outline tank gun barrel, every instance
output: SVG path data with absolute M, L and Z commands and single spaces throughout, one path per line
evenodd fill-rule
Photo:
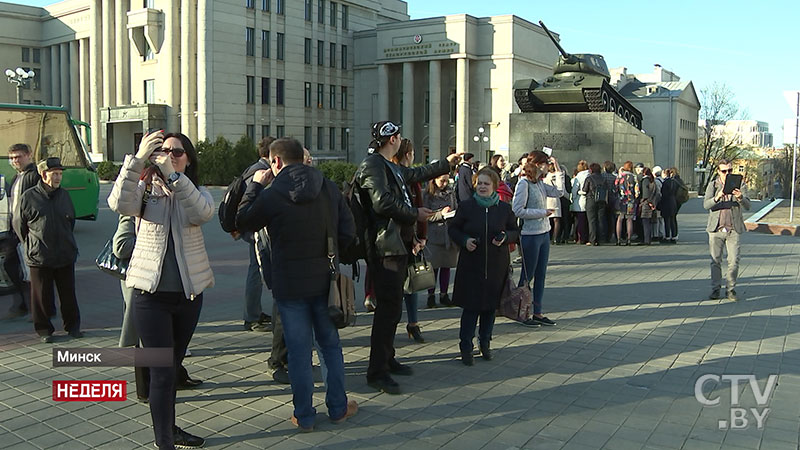
M 564 50 L 564 49 L 554 37 L 550 31 L 540 19 L 539 24 L 557 48 L 563 57 L 568 60 L 573 56 Z

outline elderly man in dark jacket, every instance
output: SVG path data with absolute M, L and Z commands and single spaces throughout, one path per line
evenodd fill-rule
M 266 170 L 257 171 L 240 204 L 236 223 L 245 231 L 257 230 L 266 226 L 270 237 L 272 254 L 272 290 L 281 318 L 288 353 L 289 377 L 293 394 L 294 413 L 291 421 L 305 432 L 313 430 L 316 413 L 312 398 L 314 388 L 311 363 L 312 329 L 321 350 L 322 357 L 327 368 L 326 389 L 326 403 L 331 421 L 338 423 L 355 414 L 358 408 L 355 401 L 348 401 L 345 391 L 343 358 L 338 331 L 329 317 L 327 298 L 330 285 L 330 263 L 328 257 L 328 238 L 336 238 L 339 248 L 345 248 L 355 236 L 355 224 L 351 213 L 336 185 L 316 169 L 303 164 L 304 156 L 302 145 L 296 139 L 280 138 L 270 145 L 270 165 L 275 177 L 269 188 L 265 189 L 269 176 Z
M 360 197 L 369 218 L 366 240 L 368 273 L 374 288 L 377 304 L 372 326 L 370 355 L 367 377 L 368 384 L 375 389 L 391 394 L 400 394 L 399 386 L 389 374 L 412 375 L 412 369 L 408 366 L 401 364 L 395 359 L 394 338 L 402 313 L 403 286 L 406 276 L 414 233 L 414 224 L 418 221 L 426 220 L 434 213 L 430 209 L 413 207 L 407 185 L 428 180 L 447 173 L 461 158 L 461 154 L 451 154 L 444 160 L 420 167 L 407 168 L 394 164 L 390 159 L 397 153 L 402 139 L 399 127 L 391 122 L 385 121 L 373 124 L 371 147 L 374 151 L 363 160 L 357 170 L 355 178 L 360 190 Z
M 84 335 L 80 330 L 80 315 L 75 293 L 74 265 L 78 254 L 77 246 L 73 233 L 75 222 L 75 214 L 73 205 L 67 191 L 60 187 L 63 169 L 59 158 L 52 157 L 38 163 L 37 168 L 43 179 L 40 183 L 23 194 L 20 207 L 20 237 L 25 244 L 27 255 L 26 260 L 30 268 L 31 282 L 31 297 L 34 327 L 44 343 L 52 342 L 53 327 L 48 306 L 53 303 L 53 283 L 57 287 L 59 296 L 64 327 L 70 336 L 78 339 Z

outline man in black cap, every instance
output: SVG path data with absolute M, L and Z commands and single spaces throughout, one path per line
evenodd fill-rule
M 60 158 L 51 157 L 39 162 L 37 168 L 43 180 L 24 193 L 21 199 L 20 210 L 20 236 L 25 244 L 27 255 L 26 261 L 30 267 L 31 289 L 31 299 L 34 327 L 44 343 L 51 343 L 54 330 L 46 305 L 52 304 L 54 300 L 53 283 L 58 290 L 64 327 L 71 337 L 80 339 L 83 335 L 80 329 L 80 316 L 75 293 L 75 283 L 74 266 L 77 256 L 77 246 L 73 233 L 75 222 L 75 214 L 72 202 L 66 190 L 60 188 L 63 171 Z

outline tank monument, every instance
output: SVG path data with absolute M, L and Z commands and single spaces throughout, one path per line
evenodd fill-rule
M 523 153 L 548 147 L 552 148 L 559 161 L 571 170 L 582 159 L 601 163 L 609 159 L 618 165 L 627 160 L 652 166 L 654 160 L 652 138 L 641 129 L 642 114 L 617 92 L 609 83 L 610 76 L 604 57 L 598 54 L 570 54 L 564 50 L 543 22 L 539 21 L 540 26 L 559 50 L 560 55 L 551 76 L 541 82 L 531 79 L 518 79 L 514 85 L 515 100 L 522 112 L 510 114 L 510 124 L 509 155 L 512 161 L 518 159 Z

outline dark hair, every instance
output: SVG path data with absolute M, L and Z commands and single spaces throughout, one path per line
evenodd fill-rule
M 20 151 L 26 153 L 31 153 L 31 149 L 29 145 L 24 143 L 18 143 L 10 146 L 8 152 L 13 152 Z
M 199 186 L 198 171 L 198 162 L 197 151 L 188 137 L 181 133 L 166 133 L 162 142 L 166 142 L 170 138 L 175 138 L 180 141 L 188 159 L 187 165 L 184 171 L 184 175 L 196 186 Z M 151 165 L 143 170 L 139 180 L 147 180 L 148 184 L 152 175 L 157 175 L 163 180 L 164 178 L 157 166 Z
M 605 161 L 603 165 L 605 172 L 610 173 L 610 174 L 614 172 L 616 168 L 615 164 L 611 161 Z
M 303 145 L 297 140 L 293 138 L 279 138 L 270 145 L 270 156 L 278 156 L 283 160 L 285 164 L 291 164 L 302 163 L 304 160 L 304 154 Z
M 716 165 L 718 166 L 723 165 L 729 165 L 731 164 L 728 159 L 722 158 L 718 160 Z
M 477 184 L 478 177 L 482 175 L 488 176 L 491 180 L 495 191 L 497 190 L 500 182 L 500 178 L 496 171 L 489 167 L 484 167 L 477 172 L 473 177 L 472 184 L 474 188 Z
M 448 183 L 449 181 L 449 173 L 446 173 L 433 178 L 428 181 L 427 186 L 427 190 L 428 192 L 431 196 L 435 194 L 438 189 L 436 185 L 435 180 L 440 177 L 446 175 L 448 176 Z
M 654 176 L 650 167 L 644 167 L 642 172 L 643 176 L 649 179 L 651 183 L 654 182 Z
M 472 153 L 464 153 L 463 157 L 463 161 L 467 162 L 473 158 L 474 158 L 475 155 Z
M 407 138 L 402 139 L 397 153 L 393 156 L 392 160 L 397 164 L 401 164 L 401 161 L 410 153 L 414 150 L 413 143 Z
M 269 158 L 269 152 L 270 152 L 269 148 L 272 142 L 274 142 L 277 138 L 270 136 L 266 136 L 259 141 L 258 146 L 258 153 L 259 157 L 265 158 Z
M 594 162 L 589 165 L 589 167 L 590 173 L 595 174 L 599 174 L 601 171 L 601 167 L 598 163 Z
M 497 166 L 498 166 L 498 162 L 502 157 L 503 159 L 503 155 L 497 154 L 496 154 L 492 156 L 490 160 L 490 166 L 499 169 Z
M 523 170 L 528 181 L 535 183 L 545 175 L 545 173 L 539 171 L 538 164 L 549 163 L 550 157 L 545 153 L 541 151 L 532 151 L 527 156 L 527 161 L 523 169 Z
M 677 168 L 676 167 L 672 167 L 669 169 L 671 176 L 679 176 L 679 172 Z
M 518 159 L 518 164 L 521 164 L 524 159 L 528 159 L 527 158 L 529 155 L 529 153 L 523 153 Z

